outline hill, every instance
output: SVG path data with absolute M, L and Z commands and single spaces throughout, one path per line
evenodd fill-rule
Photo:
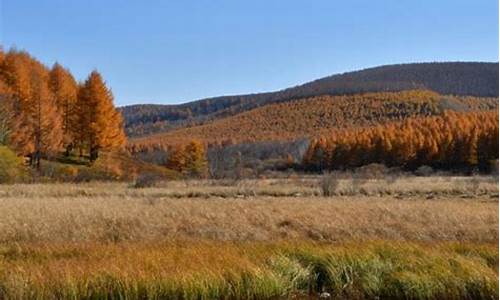
M 303 137 L 314 136 L 334 129 L 370 126 L 391 121 L 397 121 L 419 116 L 427 116 L 438 115 L 447 110 L 466 112 L 470 111 L 489 110 L 497 107 L 499 101 L 495 98 L 462 97 L 456 96 L 443 96 L 431 91 L 419 90 L 409 91 L 359 94 L 346 96 L 332 96 L 328 95 L 306 98 L 300 100 L 266 105 L 261 107 L 232 116 L 211 121 L 204 124 L 191 127 L 181 128 L 168 132 L 130 140 L 129 147 L 134 153 L 154 148 L 164 149 L 173 144 L 185 143 L 191 139 L 196 139 L 209 144 L 272 141 L 288 141 Z
M 215 119 L 234 115 L 263 105 L 323 95 L 350 95 L 360 93 L 397 91 L 417 89 L 427 89 L 442 94 L 484 97 L 498 97 L 499 63 L 461 62 L 447 62 L 445 63 L 423 63 L 388 65 L 330 76 L 290 88 L 275 92 L 209 98 L 178 105 L 133 105 L 120 108 L 125 120 L 126 133 L 130 136 L 142 136 L 154 133 L 167 131 L 187 125 L 191 126 Z

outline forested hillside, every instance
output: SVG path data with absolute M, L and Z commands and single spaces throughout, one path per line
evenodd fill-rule
M 327 77 L 301 85 L 276 92 L 245 95 L 229 96 L 210 98 L 178 105 L 135 105 L 119 108 L 124 116 L 127 136 L 140 136 L 158 132 L 163 132 L 183 126 L 203 123 L 208 120 L 229 116 L 267 104 L 323 95 L 346 95 L 370 92 L 381 92 L 417 89 L 427 89 L 442 94 L 485 97 L 498 97 L 498 63 L 448 62 L 450 63 L 424 63 L 393 65 L 377 67 L 354 72 L 350 72 Z
M 462 112 L 495 109 L 498 104 L 498 99 L 494 98 L 461 97 L 455 96 L 443 96 L 431 91 L 417 90 L 391 93 L 370 93 L 347 96 L 319 96 L 283 103 L 271 104 L 229 117 L 212 121 L 202 125 L 178 129 L 162 134 L 158 134 L 142 138 L 131 139 L 128 147 L 134 152 L 146 151 L 150 149 L 165 149 L 171 145 L 187 143 L 191 139 L 196 139 L 209 144 L 231 144 L 245 142 L 284 141 L 313 136 L 334 129 L 378 125 L 386 122 L 403 120 L 414 117 L 441 115 L 445 110 L 464 111 Z

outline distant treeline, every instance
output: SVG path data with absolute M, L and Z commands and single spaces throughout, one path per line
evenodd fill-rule
M 11 50 L 5 53 L 0 49 L 0 145 L 6 145 L 15 150 L 18 155 L 29 157 L 31 166 L 39 167 L 41 158 L 57 154 L 63 151 L 68 155 L 73 151 L 86 156 L 92 161 L 98 158 L 99 151 L 124 147 L 126 142 L 121 114 L 116 110 L 113 104 L 113 96 L 110 89 L 106 85 L 102 77 L 97 71 L 93 71 L 85 82 L 77 83 L 69 71 L 57 63 L 50 69 L 24 51 Z
M 229 96 L 210 98 L 178 105 L 135 105 L 119 108 L 124 115 L 127 135 L 132 136 L 141 136 L 171 130 L 182 126 L 199 124 L 206 121 L 237 114 L 264 105 L 323 95 L 348 95 L 371 92 L 381 92 L 423 89 L 431 90 L 440 94 L 483 97 L 498 97 L 498 74 L 499 70 L 498 63 L 473 63 L 452 62 L 448 63 L 425 63 L 394 65 L 384 66 L 330 76 L 301 85 L 276 92 L 245 95 Z
M 330 134 L 319 137 L 312 140 L 303 160 L 304 169 L 318 171 L 340 169 L 350 169 L 374 163 L 411 169 L 424 165 L 445 169 L 476 168 L 485 171 L 489 169 L 493 160 L 498 159 L 499 136 L 498 111 L 463 113 L 447 112 L 441 116 L 409 119 L 401 122 L 396 122 L 383 125 L 347 130 L 332 130 Z

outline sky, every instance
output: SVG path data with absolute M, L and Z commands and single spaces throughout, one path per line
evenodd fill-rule
M 447 61 L 498 61 L 498 0 L 492 0 L 382 0 L 378 1 L 344 0 L 280 0 L 182 0 L 0 0 L 0 43 L 5 50 L 13 47 L 26 50 L 50 67 L 56 61 L 69 68 L 78 80 L 83 80 L 94 69 L 100 71 L 113 91 L 116 105 L 143 103 L 176 104 L 213 96 L 253 93 L 283 89 L 333 74 L 386 64 L 414 62 Z

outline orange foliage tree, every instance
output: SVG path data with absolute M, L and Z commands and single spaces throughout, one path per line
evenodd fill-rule
M 77 143 L 81 149 L 88 148 L 90 160 L 93 161 L 97 159 L 100 150 L 109 150 L 122 148 L 125 145 L 126 139 L 123 129 L 123 121 L 121 115 L 116 109 L 113 104 L 113 96 L 110 89 L 108 89 L 102 77 L 97 71 L 93 71 L 89 76 L 85 82 L 80 88 L 76 105 L 78 130 Z
M 32 164 L 38 169 L 40 169 L 40 161 L 42 154 L 46 155 L 54 153 L 61 149 L 63 134 L 61 123 L 61 118 L 58 112 L 48 86 L 48 74 L 42 65 L 35 65 L 32 75 L 32 93 L 30 103 L 26 109 L 27 116 L 24 117 L 28 119 L 28 128 L 31 130 L 29 138 L 34 142 L 34 152 L 32 156 Z
M 50 72 L 50 80 L 49 82 L 51 91 L 52 91 L 57 108 L 62 120 L 63 142 L 66 149 L 66 156 L 69 154 L 73 146 L 72 144 L 75 134 L 74 130 L 77 119 L 76 117 L 75 108 L 77 97 L 78 86 L 74 78 L 69 71 L 56 62 Z
M 170 147 L 169 154 L 166 166 L 169 168 L 190 176 L 205 177 L 207 173 L 207 169 L 206 150 L 204 145 L 200 142 L 196 140 L 192 140 L 187 144 L 184 145 L 180 144 Z
M 13 104 L 9 88 L 0 78 L 0 145 L 7 145 L 10 141 L 10 136 L 13 130 L 12 122 L 14 121 L 13 114 L 12 106 Z
M 184 151 L 184 147 L 181 145 L 175 145 L 175 146 L 169 148 L 168 158 L 166 166 L 171 169 L 179 172 L 183 172 L 185 169 L 186 161 L 186 157 Z
M 31 57 L 25 52 L 9 51 L 6 55 L 1 66 L 1 74 L 4 81 L 10 88 L 10 95 L 15 103 L 11 106 L 13 117 L 16 121 L 12 125 L 14 129 L 10 138 L 10 143 L 20 154 L 30 156 L 30 164 L 39 168 L 42 154 L 47 155 L 58 150 L 61 144 L 61 133 L 60 118 L 55 107 L 51 93 L 48 87 L 48 71 L 41 63 Z
M 205 177 L 207 172 L 207 166 L 206 153 L 204 145 L 200 141 L 193 140 L 185 147 L 186 159 L 185 168 L 188 175 L 193 176 L 201 177 Z

